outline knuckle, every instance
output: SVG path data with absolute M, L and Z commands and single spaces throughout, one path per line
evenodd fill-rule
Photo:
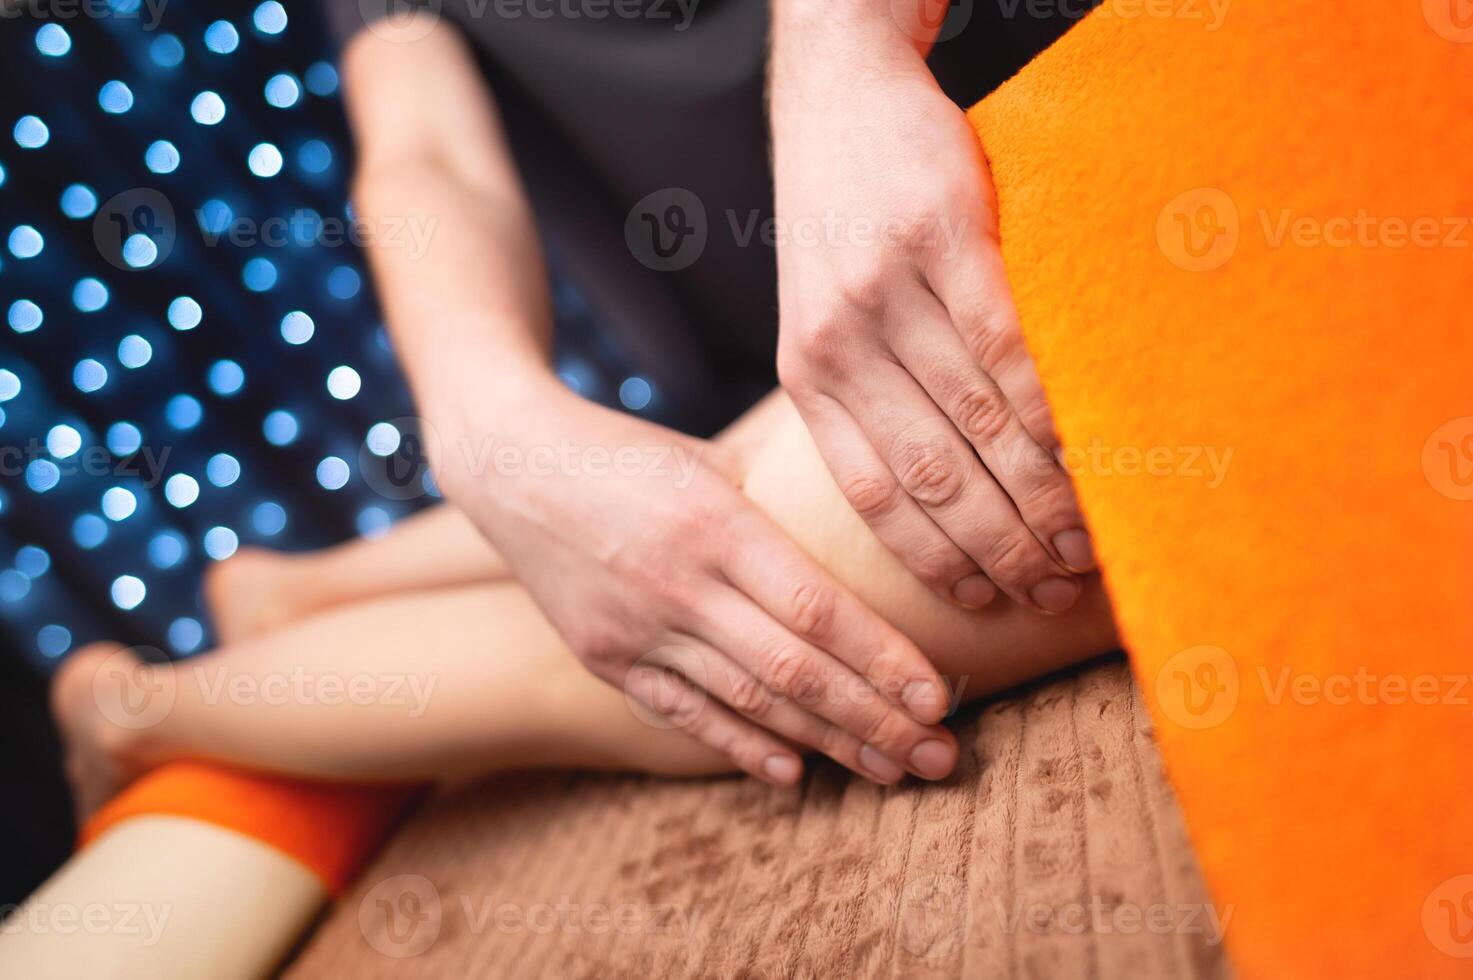
M 779 695 L 791 698 L 803 693 L 811 674 L 804 651 L 791 645 L 784 645 L 776 648 L 762 658 L 762 675 L 768 688 Z
M 621 665 L 627 659 L 628 639 L 622 630 L 599 623 L 588 623 L 568 638 L 570 647 L 579 660 L 596 671 L 607 670 Z
M 886 754 L 894 754 L 909 744 L 909 726 L 900 720 L 896 711 L 891 708 L 875 712 L 866 718 L 863 724 L 863 740 Z M 905 753 L 900 752 L 897 757 L 904 758 Z
M 827 637 L 832 631 L 836 614 L 836 599 L 831 589 L 822 585 L 804 582 L 797 585 L 793 588 L 790 600 L 790 620 L 794 629 L 801 635 L 813 638 Z
M 977 570 L 974 563 L 962 553 L 949 549 L 931 549 L 916 558 L 910 566 L 914 575 L 924 583 L 936 588 L 949 588 L 954 584 Z
M 1038 577 L 1044 555 L 1040 547 L 1032 537 L 1024 532 L 1002 536 L 987 555 L 985 567 L 990 577 L 1000 584 L 1005 582 L 1018 587 Z
M 1022 352 L 1021 337 L 1002 316 L 1000 312 L 990 307 L 971 314 L 967 319 L 971 325 L 968 332 L 973 352 L 983 369 L 991 372 L 1011 366 Z
M 892 511 L 898 499 L 897 494 L 898 486 L 894 481 L 870 475 L 860 475 L 846 481 L 842 488 L 842 492 L 856 513 L 867 521 L 885 516 Z
M 898 457 L 897 477 L 907 493 L 924 506 L 933 508 L 951 505 L 961 497 L 965 484 L 964 470 L 958 455 L 954 451 L 935 440 L 919 440 L 902 447 Z
M 1016 502 L 1021 513 L 1033 515 L 1035 519 L 1051 518 L 1055 523 L 1068 524 L 1075 511 L 1072 491 L 1061 475 L 1045 474 L 1030 482 Z
M 958 401 L 956 408 L 956 419 L 966 436 L 975 444 L 988 444 L 998 439 L 1006 430 L 1011 417 L 1011 408 L 1003 392 L 995 386 L 986 385 L 965 392 Z
M 749 674 L 744 673 L 733 679 L 728 700 L 729 705 L 739 713 L 757 720 L 765 718 L 772 706 L 766 690 L 759 680 Z
M 845 350 L 848 340 L 843 317 L 836 312 L 809 320 L 799 329 L 796 340 L 796 352 L 799 363 L 805 368 L 829 374 L 837 373 L 843 365 Z
M 853 758 L 852 746 L 848 735 L 837 726 L 829 723 L 823 723 L 818 736 L 816 748 L 825 755 L 846 763 Z
M 834 319 L 843 320 L 854 317 L 869 318 L 881 314 L 885 308 L 887 292 L 884 270 L 878 261 L 865 261 L 843 271 L 838 274 L 835 281 L 836 297 Z

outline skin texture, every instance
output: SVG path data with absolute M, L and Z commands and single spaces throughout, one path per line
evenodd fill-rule
M 672 647 L 691 650 L 712 678 L 734 678 L 693 734 L 754 773 L 796 774 L 800 762 L 790 743 L 825 750 L 852 766 L 859 739 L 897 765 L 934 779 L 946 776 L 955 761 L 947 735 L 936 726 L 947 700 L 939 677 L 919 649 L 842 586 L 735 488 L 736 462 L 720 447 L 583 401 L 561 386 L 549 365 L 550 305 L 535 229 L 491 99 L 460 37 L 443 21 L 424 37 L 382 24 L 360 34 L 344 53 L 344 88 L 359 152 L 353 197 L 362 220 L 432 228 L 424 254 L 381 242 L 367 250 L 390 331 L 431 434 L 428 447 L 440 487 L 496 550 L 578 659 L 602 680 L 621 686 L 633 666 Z M 538 477 L 485 465 L 493 449 L 519 450 L 524 458 L 567 444 L 691 461 L 692 469 L 595 477 L 579 467 Z M 797 680 L 857 691 L 869 685 L 886 696 L 814 699 L 804 708 L 768 713 L 759 706 L 771 697 L 790 693 Z M 915 755 L 928 740 L 947 747 Z
M 1059 447 L 1039 379 L 1024 345 L 999 246 L 993 178 L 962 110 L 943 93 L 923 61 L 948 6 L 939 0 L 774 0 L 770 85 L 780 297 L 779 374 L 851 505 L 915 574 L 942 595 L 972 606 L 987 605 L 1000 589 L 1016 602 L 1059 613 L 1080 600 L 1079 574 L 1095 568 L 1088 535 L 1069 481 L 1056 456 Z
M 585 672 L 523 588 L 508 579 L 404 591 L 401 577 L 391 570 L 378 580 L 365 574 L 358 597 L 274 629 L 242 609 L 232 618 L 240 632 L 219 650 L 177 665 L 117 673 L 106 680 L 157 685 L 171 672 L 172 709 L 150 729 L 122 729 L 107 722 L 94 697 L 99 671 L 116 671 L 116 645 L 94 645 L 67 659 L 58 680 L 54 703 L 69 745 L 68 765 L 85 812 L 141 771 L 174 758 L 207 758 L 250 767 L 330 779 L 367 780 L 457 779 L 512 767 L 591 767 L 689 775 L 730 771 L 728 756 L 692 737 L 721 705 L 660 671 L 632 671 L 627 686 L 652 685 L 656 714 Z M 744 457 L 744 494 L 923 649 L 949 678 L 959 700 L 973 699 L 1114 648 L 1116 642 L 1106 599 L 1097 579 L 1089 579 L 1080 603 L 1066 615 L 1045 618 L 1005 600 L 973 612 L 945 603 L 911 576 L 845 504 L 796 413 L 784 400 L 773 402 L 762 443 Z M 369 567 L 390 569 L 398 555 L 434 550 L 465 568 L 477 561 L 492 575 L 498 563 L 455 517 L 439 513 L 380 539 L 343 546 Z M 209 593 L 220 608 L 255 601 L 270 588 L 311 588 L 304 579 L 277 578 L 266 565 L 299 561 L 258 556 L 250 563 L 223 566 Z M 272 679 L 296 675 L 353 682 L 371 678 L 375 697 L 333 703 L 311 695 L 270 703 L 264 698 L 220 695 L 243 683 L 245 691 L 267 691 Z M 743 682 L 677 650 L 665 664 L 684 672 L 710 669 L 705 683 L 719 695 L 749 702 L 759 716 L 801 712 L 795 703 L 729 691 Z M 824 748 L 883 783 L 905 775 L 853 739 Z M 764 759 L 743 759 L 740 767 L 776 782 L 789 782 L 800 773 L 767 772 Z M 830 690 L 818 695 L 842 700 L 834 710 L 852 710 L 864 690 Z M 952 752 L 951 736 L 943 730 L 944 749 Z

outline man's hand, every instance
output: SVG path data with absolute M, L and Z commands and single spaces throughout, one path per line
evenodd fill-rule
M 745 498 L 722 468 L 722 448 L 589 404 L 549 380 L 533 390 L 497 392 L 522 407 L 496 406 L 481 418 L 441 426 L 436 472 L 447 496 L 478 523 L 586 666 L 658 715 L 658 723 L 680 728 L 733 760 L 743 770 L 771 782 L 790 785 L 801 776 L 802 763 L 786 740 L 824 752 L 844 765 L 884 784 L 908 771 L 932 780 L 949 774 L 957 755 L 953 737 L 938 723 L 948 708 L 945 684 L 915 646 L 850 593 Z
M 780 376 L 847 499 L 915 575 L 946 597 L 967 606 L 984 606 L 1001 590 L 1017 601 L 1048 613 L 1072 606 L 1081 591 L 1075 575 L 1094 568 L 1091 546 L 1068 478 L 1056 459 L 1057 441 L 1037 374 L 1024 345 L 1000 254 L 990 171 L 964 114 L 945 96 L 924 64 L 922 31 L 897 19 L 903 0 L 846 0 L 813 14 L 804 0 L 776 0 L 771 86 L 780 292 Z

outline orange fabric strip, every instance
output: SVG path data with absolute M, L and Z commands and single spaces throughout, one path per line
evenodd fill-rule
M 175 762 L 149 773 L 96 813 L 81 832 L 80 845 L 84 847 L 114 825 L 135 816 L 165 814 L 193 818 L 233 830 L 279 849 L 318 875 L 331 895 L 340 895 L 392 825 L 415 790 L 403 788 L 328 784 L 246 772 L 208 763 Z

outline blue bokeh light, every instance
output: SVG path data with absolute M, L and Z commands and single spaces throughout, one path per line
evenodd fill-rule
M 199 649 L 204 639 L 204 629 L 201 623 L 193 617 L 178 617 L 169 624 L 167 635 L 169 644 L 174 651 L 181 654 L 193 653 Z
M 350 473 L 349 466 L 344 459 L 334 456 L 329 456 L 320 461 L 316 470 L 316 477 L 319 485 L 328 490 L 339 490 L 347 484 Z
M 267 258 L 257 257 L 246 262 L 242 270 L 242 281 L 246 288 L 254 292 L 266 292 L 274 288 L 278 280 L 278 272 L 275 264 Z
M 292 311 L 284 316 L 280 325 L 280 331 L 283 338 L 288 344 L 299 345 L 307 343 L 312 337 L 315 332 L 315 323 L 309 315 L 302 311 Z
M 18 120 L 13 129 L 13 137 L 18 146 L 24 149 L 38 149 L 45 146 L 49 142 L 50 132 L 45 122 L 35 115 L 25 115 Z
M 241 474 L 241 465 L 235 457 L 227 453 L 217 453 L 208 460 L 206 466 L 206 477 L 211 484 L 218 488 L 225 488 L 234 484 L 239 478 Z
M 278 409 L 271 412 L 266 416 L 263 422 L 263 436 L 270 444 L 280 447 L 290 445 L 297 437 L 299 433 L 299 424 L 294 415 L 287 411 Z
M 285 528 L 287 521 L 287 515 L 285 510 L 280 504 L 270 501 L 259 503 L 253 510 L 251 520 L 252 526 L 258 534 L 269 537 L 277 535 Z
M 147 549 L 148 560 L 158 569 L 165 570 L 175 567 L 183 560 L 187 553 L 187 542 L 183 536 L 171 529 L 159 533 L 150 539 Z
M 277 176 L 282 169 L 283 159 L 281 152 L 274 144 L 262 142 L 258 144 L 251 149 L 248 156 L 248 166 L 251 173 L 260 178 L 271 178 Z
M 89 277 L 78 281 L 73 288 L 72 298 L 74 306 L 80 311 L 86 313 L 96 312 L 106 307 L 109 301 L 109 290 L 100 280 Z
M 106 541 L 109 532 L 107 524 L 102 518 L 94 514 L 86 513 L 76 518 L 72 526 L 72 538 L 79 547 L 88 550 L 98 547 Z
M 214 560 L 224 560 L 232 556 L 237 550 L 239 541 L 236 532 L 225 526 L 216 526 L 211 528 L 205 533 L 203 543 L 206 554 Z
M 278 0 L 267 0 L 257 7 L 253 14 L 253 23 L 256 29 L 265 35 L 278 35 L 286 29 L 288 18 L 286 10 Z
M 238 393 L 244 385 L 245 379 L 244 371 L 238 363 L 229 359 L 222 359 L 211 365 L 208 374 L 208 385 L 215 394 L 224 397 L 232 396 Z
M 142 336 L 135 334 L 131 334 L 122 338 L 118 345 L 117 356 L 120 363 L 123 367 L 130 369 L 138 369 L 148 364 L 152 358 L 153 351 L 150 342 Z
M 192 330 L 202 322 L 202 309 L 199 303 L 189 296 L 180 296 L 171 301 L 167 313 L 167 319 L 173 328 L 180 331 Z
M 191 116 L 197 124 L 207 126 L 214 126 L 223 121 L 226 115 L 226 106 L 224 101 L 218 93 L 206 90 L 197 94 L 191 103 L 190 110 Z
M 55 23 L 48 23 L 41 26 L 37 31 L 35 37 L 35 46 L 40 53 L 49 57 L 61 57 L 65 55 L 71 50 L 72 42 L 70 35 L 63 27 Z
M 145 152 L 145 162 L 149 170 L 157 174 L 166 174 L 173 173 L 179 166 L 181 162 L 181 156 L 174 144 L 166 140 L 158 140 L 151 144 Z
M 184 46 L 177 36 L 170 34 L 163 34 L 153 40 L 150 45 L 150 56 L 156 65 L 165 68 L 176 68 L 182 63 L 185 53 Z
M 229 21 L 219 20 L 214 22 L 207 27 L 204 34 L 204 38 L 207 49 L 216 54 L 229 54 L 235 51 L 239 44 L 239 35 L 237 30 Z
M 13 256 L 19 259 L 29 259 L 40 255 L 45 246 L 44 238 L 36 228 L 30 225 L 20 225 L 13 229 L 8 238 L 8 247 Z
M 105 439 L 108 450 L 117 457 L 127 457 L 138 451 L 142 445 L 142 433 L 136 425 L 128 422 L 117 422 L 108 428 Z
M 186 394 L 180 394 L 171 398 L 166 405 L 165 415 L 168 422 L 175 430 L 185 431 L 192 429 L 199 424 L 203 416 L 203 409 L 201 403 L 195 398 Z
M 187 474 L 178 473 L 171 476 L 165 481 L 164 490 L 165 499 L 174 507 L 182 509 L 191 505 L 197 501 L 200 491 L 198 481 Z
M 123 114 L 132 109 L 134 104 L 134 97 L 132 92 L 126 84 L 117 80 L 107 81 L 101 88 L 98 97 L 98 104 L 105 113 L 112 114 Z
M 91 217 L 95 213 L 98 202 L 95 192 L 88 185 L 77 183 L 69 186 L 64 190 L 60 200 L 60 207 L 65 216 L 75 220 L 79 220 Z
M 29 333 L 39 328 L 44 323 L 44 313 L 39 305 L 27 299 L 20 299 L 11 304 L 7 316 L 7 321 L 12 330 L 18 333 Z
M 279 73 L 268 80 L 264 88 L 264 95 L 267 103 L 276 108 L 290 108 L 298 103 L 301 93 L 300 87 L 295 77 L 288 73 Z
M 89 394 L 97 392 L 105 386 L 108 380 L 108 373 L 106 367 L 100 362 L 92 358 L 84 358 L 75 365 L 73 372 L 73 383 L 79 391 Z

